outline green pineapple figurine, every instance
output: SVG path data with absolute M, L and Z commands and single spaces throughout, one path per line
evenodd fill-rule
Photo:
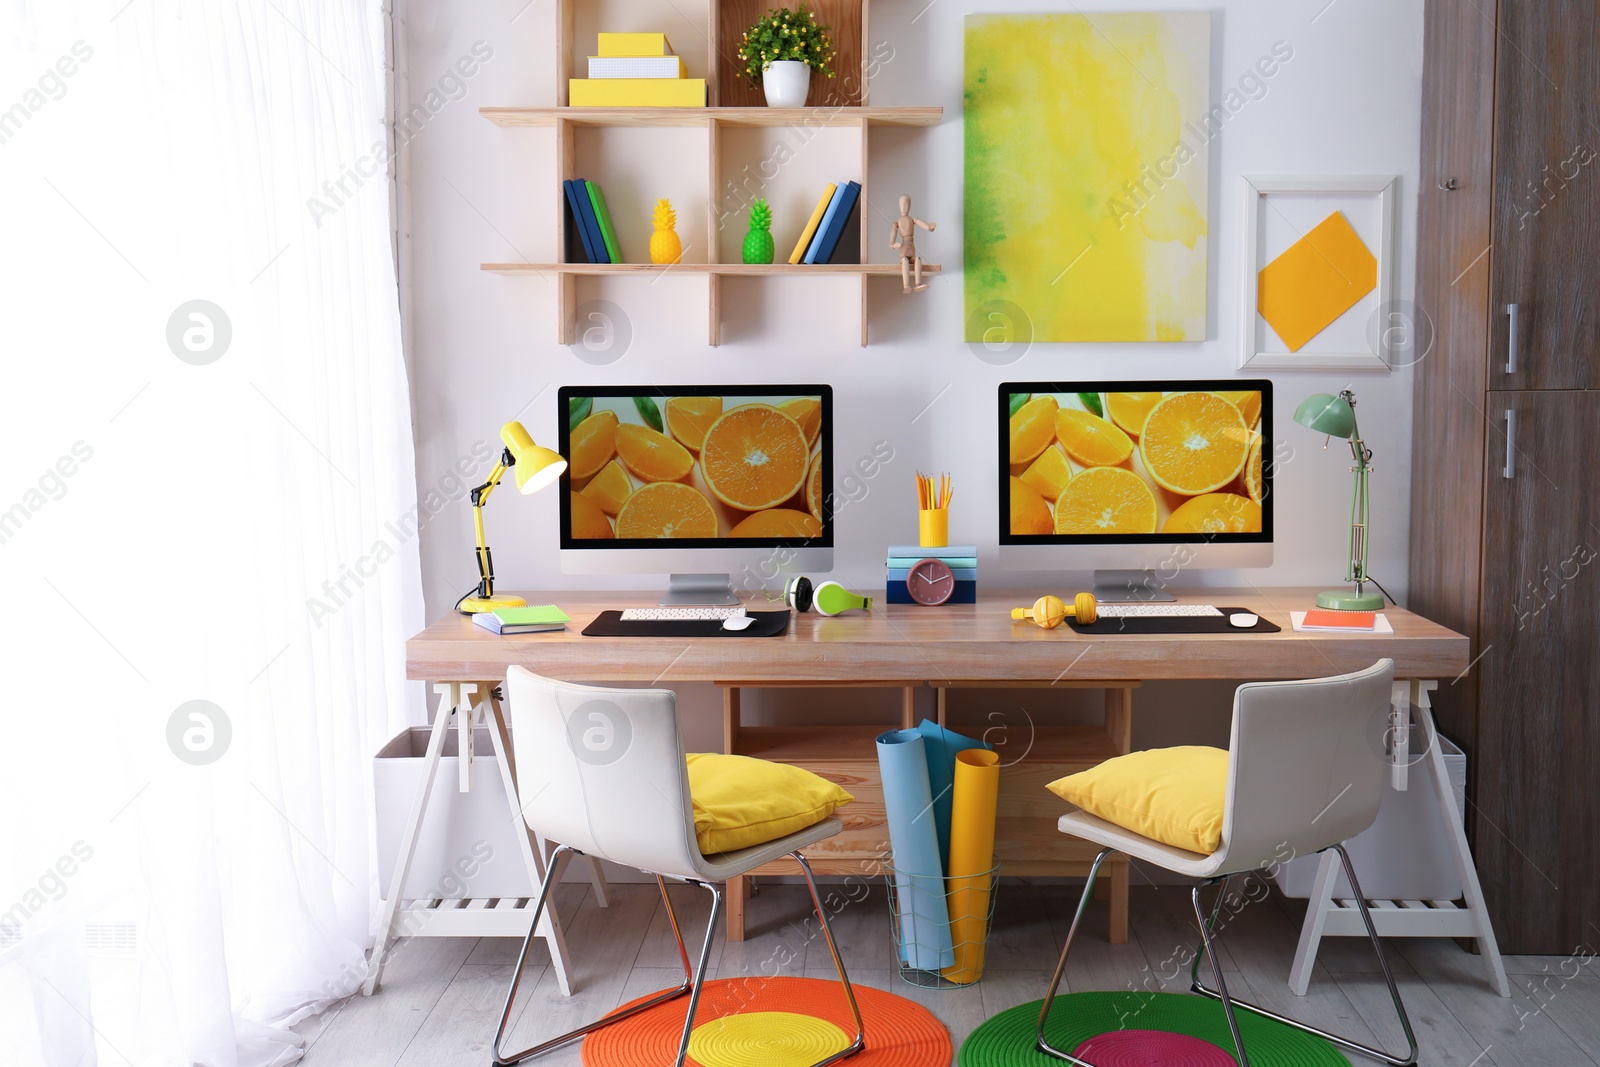
M 770 208 L 765 200 L 757 198 L 750 209 L 750 227 L 744 239 L 743 250 L 743 261 L 747 264 L 771 264 L 775 259 L 775 244 L 770 230 L 772 217 Z

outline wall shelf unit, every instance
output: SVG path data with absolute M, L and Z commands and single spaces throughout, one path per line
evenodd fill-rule
M 571 263 L 483 263 L 483 271 L 506 275 L 533 274 L 554 278 L 557 294 L 557 342 L 564 345 L 575 344 L 578 277 L 679 274 L 706 278 L 709 346 L 722 343 L 722 279 L 729 277 L 801 276 L 855 278 L 859 281 L 860 345 L 868 344 L 868 283 L 871 278 L 900 278 L 900 263 L 871 263 L 868 236 L 875 233 L 883 245 L 890 215 L 878 210 L 883 225 L 870 224 L 869 137 L 873 127 L 930 128 L 942 121 L 942 107 L 876 107 L 868 104 L 872 66 L 867 0 L 810 0 L 820 20 L 830 26 L 837 50 L 834 79 L 813 77 L 806 107 L 777 109 L 759 106 L 760 91 L 737 77 L 734 58 L 739 35 L 767 9 L 766 0 L 707 0 L 709 48 L 705 71 L 689 71 L 707 80 L 708 108 L 567 107 L 568 83 L 582 55 L 575 26 L 580 0 L 557 0 L 557 107 L 480 107 L 483 117 L 503 128 L 545 128 L 555 130 L 554 172 L 549 201 L 556 213 L 556 245 L 560 256 L 568 246 L 563 181 L 579 177 L 575 138 L 577 129 L 660 128 L 704 131 L 708 153 L 707 262 L 660 265 L 646 262 L 611 264 Z M 778 236 L 778 262 L 758 265 L 719 262 L 720 227 L 732 216 L 743 217 L 747 204 L 728 209 L 724 178 L 722 129 L 786 130 L 858 129 L 860 191 L 857 262 L 793 266 L 786 262 L 788 245 Z M 939 265 L 923 263 L 924 273 L 939 273 Z M 844 160 L 840 171 L 853 169 L 850 160 Z

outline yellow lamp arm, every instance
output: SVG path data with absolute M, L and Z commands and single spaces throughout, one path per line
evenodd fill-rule
M 483 484 L 473 490 L 471 495 L 475 532 L 476 555 L 480 577 L 478 596 L 483 597 L 492 597 L 494 580 L 492 558 L 486 540 L 483 519 L 483 507 L 491 493 L 503 477 L 508 467 L 503 457 Z

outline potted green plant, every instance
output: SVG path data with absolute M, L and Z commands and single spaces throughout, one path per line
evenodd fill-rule
M 762 86 L 769 107 L 804 107 L 813 69 L 830 78 L 835 74 L 830 64 L 836 54 L 827 27 L 818 23 L 816 16 L 803 1 L 795 12 L 780 8 L 770 10 L 749 30 L 743 34 L 737 53 L 742 66 L 741 73 L 752 82 Z

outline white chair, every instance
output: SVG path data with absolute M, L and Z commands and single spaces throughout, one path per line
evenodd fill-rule
M 1371 722 L 1387 716 L 1394 664 L 1387 658 L 1354 674 L 1301 681 L 1250 683 L 1236 689 L 1221 846 L 1214 854 L 1204 855 L 1162 844 L 1079 810 L 1060 817 L 1059 831 L 1104 846 L 1094 861 L 1038 1019 L 1038 1050 L 1081 1067 L 1095 1066 L 1048 1044 L 1043 1031 L 1063 974 L 1073 938 L 1091 895 L 1099 867 L 1115 851 L 1201 881 L 1190 894 L 1203 939 L 1191 971 L 1192 992 L 1221 1001 L 1241 1067 L 1249 1064 L 1237 1022 L 1236 1007 L 1277 1021 L 1398 1067 L 1416 1064 L 1416 1040 L 1348 855 L 1340 843 L 1366 830 L 1376 817 L 1388 764 L 1369 741 Z M 1321 852 L 1331 848 L 1339 852 L 1410 1048 L 1404 1058 L 1345 1039 L 1230 996 L 1215 951 L 1214 927 L 1232 876 L 1271 868 L 1296 856 Z M 1201 889 L 1220 885 L 1210 919 L 1201 907 Z M 1217 989 L 1206 987 L 1199 979 L 1200 956 L 1208 956 Z
M 799 849 L 841 832 L 842 822 L 832 817 L 763 845 L 707 856 L 697 846 L 686 764 L 672 690 L 599 688 L 558 682 L 513 665 L 506 676 L 518 789 L 525 820 L 541 837 L 557 841 L 508 992 L 493 1047 L 497 1067 L 521 1062 L 660 1003 L 690 994 L 676 1065 L 684 1063 L 705 978 L 711 943 L 723 907 L 720 883 L 786 855 L 798 861 L 857 1029 L 851 1046 L 814 1064 L 822 1067 L 853 1055 L 864 1047 L 862 1018 L 809 866 Z M 655 875 L 682 960 L 685 981 L 631 1008 L 514 1054 L 502 1050 L 535 928 L 568 858 L 574 854 L 607 860 Z M 712 910 L 698 964 L 693 970 L 664 879 L 696 884 L 712 893 Z

